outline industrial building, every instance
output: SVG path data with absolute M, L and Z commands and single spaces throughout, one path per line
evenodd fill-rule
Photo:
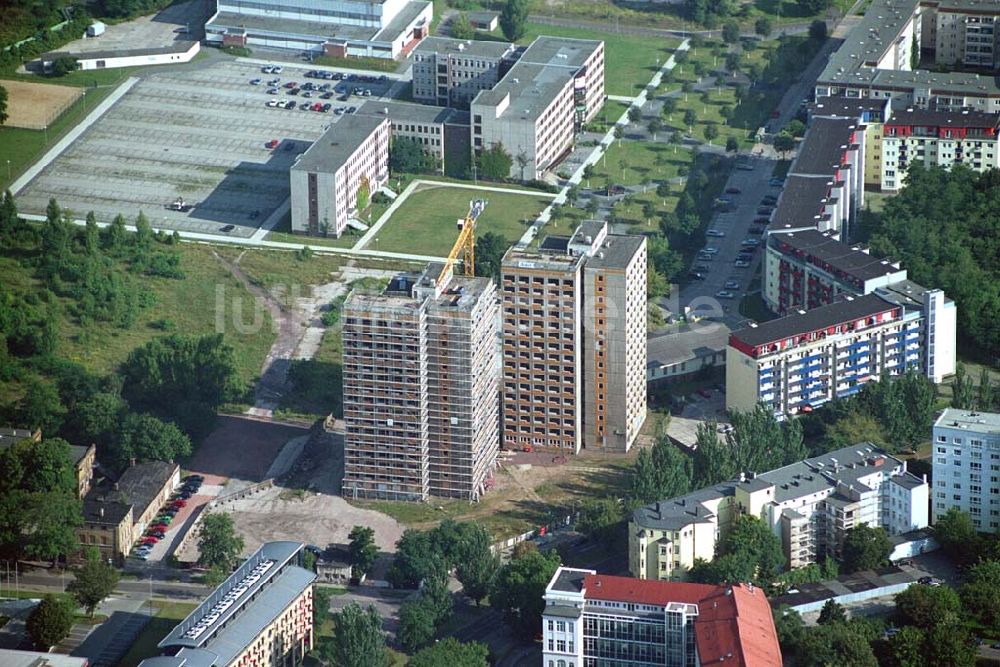
M 397 276 L 380 293 L 352 292 L 345 302 L 343 316 L 343 356 L 344 416 L 346 424 L 344 494 L 350 497 L 423 500 L 430 495 L 476 500 L 489 485 L 499 447 L 499 319 L 496 289 L 491 279 L 451 276 L 451 265 L 431 264 L 423 273 Z
M 769 602 L 762 589 L 746 584 L 720 586 L 704 584 L 642 581 L 626 577 L 602 575 L 593 570 L 559 567 L 546 587 L 542 617 L 543 667 L 583 667 L 617 664 L 641 667 L 690 667 L 696 665 L 722 664 L 743 667 L 771 667 L 782 664 L 782 656 Z
M 291 229 L 293 233 L 317 234 L 340 236 L 348 226 L 350 217 L 356 214 L 360 191 L 365 190 L 369 197 L 385 184 L 388 178 L 390 122 L 386 116 L 349 114 L 343 116 L 335 123 L 305 152 L 298 156 L 290 171 L 291 201 Z
M 139 667 L 282 667 L 301 664 L 306 653 L 312 649 L 314 640 L 313 615 L 313 585 L 316 575 L 304 567 L 303 543 L 282 541 L 265 543 L 242 564 L 158 644 L 163 656 L 145 659 Z
M 45 71 L 49 71 L 54 61 L 60 58 L 72 58 L 77 61 L 80 70 L 84 71 L 156 65 L 179 64 L 191 61 L 200 52 L 200 43 L 196 41 L 179 41 L 167 46 L 132 49 L 122 49 L 76 52 L 49 52 L 41 55 L 32 67 Z
M 581 224 L 572 237 L 547 237 L 538 250 L 511 248 L 502 261 L 503 351 L 503 443 L 510 449 L 544 447 L 579 453 L 581 447 L 623 452 L 629 450 L 646 417 L 645 377 L 646 373 L 646 240 L 641 236 L 608 234 L 606 223 L 590 221 Z
M 636 509 L 629 521 L 629 571 L 639 579 L 683 580 L 696 559 L 713 560 L 716 541 L 724 537 L 737 516 L 743 514 L 761 518 L 780 537 L 788 566 L 794 569 L 823 559 L 827 555 L 838 556 L 847 530 L 861 524 L 883 527 L 891 536 L 904 534 L 928 526 L 929 483 L 907 471 L 905 462 L 866 442 L 766 472 L 740 474 L 740 479 L 701 489 L 680 497 L 659 501 Z
M 971 111 L 954 112 L 909 108 L 904 110 L 893 112 L 891 118 L 884 124 L 880 178 L 880 186 L 883 191 L 896 191 L 905 186 L 905 175 L 915 163 L 926 168 L 935 167 L 949 168 L 954 164 L 962 164 L 977 172 L 1000 168 L 1000 145 L 997 140 L 1000 126 L 1000 114 Z
M 953 373 L 955 361 L 956 309 L 940 290 L 929 290 L 909 281 L 903 281 L 861 296 L 846 296 L 834 303 L 737 330 L 731 334 L 726 356 L 726 405 L 728 409 L 749 410 L 761 402 L 780 416 L 791 416 L 810 411 L 831 400 L 855 395 L 868 382 L 895 377 L 913 369 L 936 383 Z
M 949 510 L 954 508 L 969 514 L 978 532 L 997 532 L 1000 527 L 1000 414 L 950 408 L 946 408 L 933 425 L 933 481 L 932 516 L 935 521 Z
M 244 2 L 240 0 L 217 0 L 217 10 L 205 25 L 205 44 L 218 46 L 261 47 L 336 57 L 358 56 L 395 59 L 408 54 L 428 33 L 433 16 L 433 4 L 425 0 L 337 0 L 333 2 L 318 2 L 314 0 L 299 0 L 293 4 L 276 0 L 262 0 L 258 2 Z
M 461 40 L 432 36 L 422 41 L 413 51 L 412 82 L 412 96 L 415 101 L 433 105 L 466 108 L 479 91 L 492 89 L 500 80 L 502 63 L 507 59 L 512 59 L 515 48 L 512 43 L 476 40 Z

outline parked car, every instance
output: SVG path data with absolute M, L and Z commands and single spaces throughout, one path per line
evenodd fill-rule
M 278 74 L 282 73 L 284 67 L 276 65 L 273 65 L 271 68 L 273 74 Z
M 713 255 L 719 254 L 719 248 L 712 246 L 708 246 L 699 251 L 701 252 Z
M 763 234 L 764 229 L 761 227 L 755 227 L 757 226 L 749 228 L 749 232 L 750 234 L 759 235 Z
M 762 216 L 769 216 L 773 212 L 773 208 L 765 206 L 757 208 L 756 214 Z
M 754 224 L 763 225 L 767 226 L 770 222 L 770 218 L 766 217 L 759 217 L 754 219 Z
M 276 139 L 268 140 L 265 144 L 265 148 L 269 149 L 273 149 L 277 147 L 280 143 L 280 140 Z
M 220 229 L 220 232 L 225 233 L 231 232 L 235 229 L 235 225 L 229 224 L 224 226 Z
M 781 187 L 784 183 L 784 179 L 776 177 L 769 179 L 768 184 L 771 187 Z
M 699 272 L 706 273 L 711 270 L 711 267 L 706 264 L 700 263 L 694 266 L 694 270 Z
M 280 93 L 279 89 L 275 87 L 271 87 L 266 90 L 266 93 L 272 95 L 276 95 Z
M 330 99 L 333 97 L 333 93 L 328 91 L 321 94 L 320 97 L 322 99 Z
M 753 171 L 754 168 L 752 164 L 748 163 L 741 163 L 736 164 L 736 169 L 746 171 Z
M 249 85 L 257 86 L 261 85 L 263 79 L 259 78 L 255 78 L 249 81 Z
M 280 82 L 280 78 L 279 77 L 275 77 L 266 83 L 270 86 L 276 86 L 281 83 Z
M 737 187 L 729 187 L 725 189 L 725 193 L 730 194 L 737 194 L 737 195 L 742 193 L 741 189 Z
M 750 262 L 749 261 L 737 259 L 734 263 L 735 268 L 746 268 L 750 266 Z
M 740 289 L 741 285 L 739 281 L 733 280 L 727 280 L 724 285 L 724 288 L 728 290 L 736 290 Z
M 353 106 L 348 106 L 346 109 L 345 113 L 349 114 L 353 114 L 357 112 L 357 107 Z
M 290 81 L 285 83 L 283 87 L 287 89 L 292 89 L 297 88 L 297 83 L 294 81 Z
M 704 280 L 705 276 L 702 272 L 692 271 L 688 273 L 689 277 L 695 280 Z
M 777 201 L 777 197 L 773 195 L 766 195 L 761 199 L 761 204 L 764 205 L 773 206 Z
M 276 99 L 272 99 L 267 102 L 264 104 L 268 107 L 276 107 L 279 105 L 279 101 Z
M 735 294 L 731 291 L 725 290 L 721 290 L 716 293 L 716 297 L 724 299 L 731 299 L 735 298 Z
M 713 237 L 725 237 L 725 232 L 715 229 L 708 229 L 706 232 L 706 236 Z
M 321 112 L 325 113 L 329 112 L 332 107 L 333 106 L 329 103 L 324 103 L 320 109 Z
M 197 474 L 192 474 L 183 478 L 184 483 L 190 482 L 194 482 L 203 483 L 205 478 L 201 475 Z

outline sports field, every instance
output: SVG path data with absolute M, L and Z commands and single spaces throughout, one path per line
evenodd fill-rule
M 542 210 L 550 203 L 552 196 L 541 193 L 533 195 L 433 185 L 413 192 L 400 206 L 376 236 L 366 244 L 365 249 L 419 254 L 442 257 L 447 256 L 458 235 L 457 221 L 467 215 L 470 199 L 488 199 L 488 205 L 478 220 L 476 234 L 492 232 L 502 235 L 510 244 L 520 238 Z
M 55 85 L 11 80 L 1 82 L 8 92 L 8 117 L 5 126 L 39 130 L 49 126 L 67 108 L 83 94 L 84 89 L 79 87 Z

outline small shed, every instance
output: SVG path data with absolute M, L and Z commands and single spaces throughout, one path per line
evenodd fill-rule
M 473 12 L 468 14 L 468 18 L 473 28 L 480 31 L 491 32 L 497 29 L 498 23 L 499 13 L 487 11 L 481 12 Z
M 87 29 L 87 33 L 86 33 L 88 37 L 96 37 L 102 35 L 106 30 L 106 25 L 102 22 L 98 21 L 94 21 Z

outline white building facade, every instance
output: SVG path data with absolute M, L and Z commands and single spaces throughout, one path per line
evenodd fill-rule
M 950 509 L 956 508 L 970 515 L 978 531 L 995 533 L 1000 527 L 1000 414 L 947 408 L 936 421 L 933 428 L 933 481 L 932 515 L 935 521 Z

